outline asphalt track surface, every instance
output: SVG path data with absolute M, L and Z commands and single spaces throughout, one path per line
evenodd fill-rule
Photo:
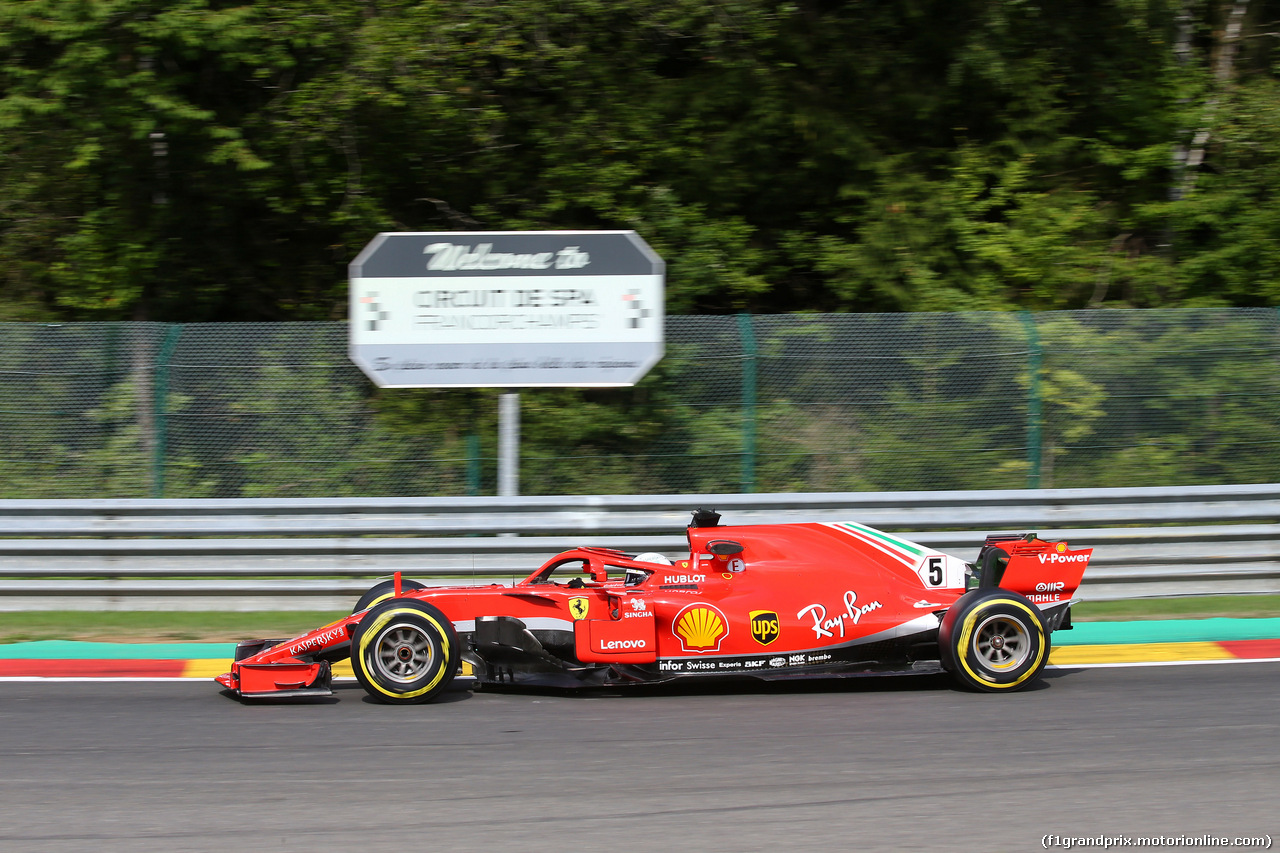
M 425 707 L 374 705 L 357 686 L 340 687 L 335 698 L 304 704 L 240 704 L 205 682 L 6 682 L 0 690 L 0 851 L 551 850 L 665 851 L 1040 850 L 1043 835 L 1272 835 L 1280 833 L 1280 664 L 1274 663 L 1053 670 L 1029 692 L 995 696 L 959 692 L 937 677 L 587 693 L 456 691 Z

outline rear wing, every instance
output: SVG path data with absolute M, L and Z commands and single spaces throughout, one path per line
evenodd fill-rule
M 1094 549 L 1071 550 L 1066 542 L 1048 542 L 1031 533 L 994 535 L 988 536 L 974 565 L 978 575 L 980 587 L 998 587 L 1021 594 L 1042 608 L 1070 601 L 1079 586 Z

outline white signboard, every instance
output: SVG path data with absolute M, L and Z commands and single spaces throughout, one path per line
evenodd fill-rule
M 448 232 L 444 233 L 383 233 L 374 238 L 350 265 L 350 357 L 380 387 L 601 387 L 634 385 L 663 355 L 664 263 L 635 232 Z

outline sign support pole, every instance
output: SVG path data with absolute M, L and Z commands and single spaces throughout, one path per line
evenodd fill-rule
M 515 496 L 519 494 L 519 447 L 520 425 L 520 393 L 502 393 L 499 398 L 499 444 L 498 475 L 499 497 Z

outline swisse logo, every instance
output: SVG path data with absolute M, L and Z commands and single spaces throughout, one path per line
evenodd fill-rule
M 1061 554 L 1053 553 L 1039 555 L 1039 560 L 1041 564 L 1050 563 L 1082 563 L 1087 562 L 1088 558 L 1087 554 Z
M 1064 582 L 1038 582 L 1035 587 L 1035 592 L 1057 592 L 1062 590 L 1066 587 Z
M 611 640 L 602 642 L 602 650 L 607 651 L 634 650 L 644 650 L 648 647 L 645 639 L 627 639 L 625 640 Z

